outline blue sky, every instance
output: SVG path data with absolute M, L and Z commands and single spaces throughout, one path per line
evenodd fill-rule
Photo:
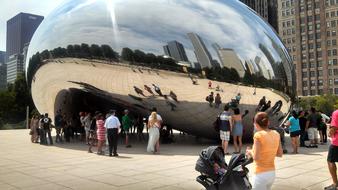
M 3 0 L 5 1 L 1 1 L 0 12 L 1 16 L 0 17 L 0 51 L 5 51 L 6 49 L 6 24 L 7 20 L 8 20 L 17 14 L 21 12 L 23 12 L 46 16 L 56 7 L 64 0 Z

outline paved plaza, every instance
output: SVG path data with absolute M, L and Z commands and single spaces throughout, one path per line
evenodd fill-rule
M 146 144 L 134 142 L 132 148 L 128 149 L 121 145 L 118 147 L 119 157 L 97 156 L 99 155 L 87 153 L 87 146 L 79 142 L 49 146 L 45 146 L 30 143 L 29 130 L 7 130 L 5 131 L 0 131 L 0 147 L 1 151 L 0 156 L 0 190 L 15 189 L 39 190 L 76 189 L 83 190 L 95 189 L 99 190 L 104 189 L 127 189 L 125 190 L 159 189 L 163 190 L 168 189 L 175 189 L 199 190 L 204 188 L 194 180 L 198 174 L 194 169 L 200 150 L 212 144 L 206 141 L 196 141 L 194 137 L 176 135 L 177 142 L 173 144 L 161 145 L 161 155 L 146 154 Z M 317 149 L 301 149 L 299 155 L 293 155 L 289 154 L 277 159 L 277 178 L 273 187 L 276 190 L 288 190 L 305 189 L 307 190 L 322 189 L 331 183 L 326 164 L 326 157 L 327 145 L 322 145 Z M 290 149 L 289 138 L 287 138 L 288 148 Z M 252 164 L 248 167 L 252 169 Z M 227 160 L 231 157 L 227 156 Z

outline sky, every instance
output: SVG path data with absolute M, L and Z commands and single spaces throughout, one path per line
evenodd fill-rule
M 7 21 L 19 13 L 22 12 L 40 15 L 42 16 L 46 16 L 56 7 L 64 0 L 3 0 L 5 1 L 1 1 L 0 12 L 0 51 L 5 51 L 6 49 L 6 25 Z

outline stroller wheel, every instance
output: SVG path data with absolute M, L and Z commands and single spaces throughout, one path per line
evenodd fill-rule
M 201 175 L 197 177 L 196 180 L 198 182 L 203 185 L 206 189 L 208 189 L 212 183 L 212 182 L 208 180 L 206 176 Z

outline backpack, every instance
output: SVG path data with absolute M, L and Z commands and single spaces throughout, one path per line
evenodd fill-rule
M 208 102 L 209 102 L 209 96 L 206 96 L 205 100 Z

